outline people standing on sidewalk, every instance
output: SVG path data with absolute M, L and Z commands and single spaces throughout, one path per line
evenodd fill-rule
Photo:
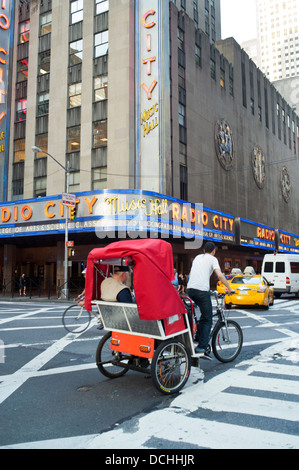
M 26 281 L 25 274 L 23 273 L 20 278 L 19 281 L 19 295 L 22 296 L 22 295 L 26 296 Z
M 196 256 L 192 264 L 189 280 L 187 286 L 187 294 L 195 303 L 199 308 L 201 312 L 201 316 L 199 322 L 197 322 L 197 331 L 198 345 L 195 350 L 202 358 L 211 359 L 206 349 L 207 349 L 209 342 L 209 338 L 212 326 L 212 305 L 210 293 L 210 278 L 213 273 L 214 272 L 219 279 L 227 288 L 229 296 L 233 292 L 228 282 L 220 269 L 219 262 L 215 256 L 216 250 L 216 245 L 212 242 L 207 242 L 204 247 L 203 254 Z

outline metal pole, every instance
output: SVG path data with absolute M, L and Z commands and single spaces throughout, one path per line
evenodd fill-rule
M 67 245 L 68 239 L 68 227 L 69 211 L 69 207 L 65 205 L 65 245 L 64 268 L 64 288 L 61 292 L 61 298 L 64 294 L 66 300 L 69 298 L 68 283 L 68 249 Z M 67 161 L 66 168 L 50 154 L 36 146 L 32 146 L 32 151 L 36 153 L 44 153 L 53 159 L 65 172 L 65 192 L 68 193 L 69 191 L 69 185 L 70 167 L 70 163 L 71 162 Z
M 65 299 L 69 299 L 68 278 L 68 249 L 67 245 L 68 239 L 68 227 L 69 211 L 69 207 L 65 206 L 66 213 L 65 218 L 65 249 L 64 270 L 64 289 Z M 68 160 L 65 170 L 65 192 L 68 193 L 69 191 L 69 183 L 70 167 L 70 163 Z

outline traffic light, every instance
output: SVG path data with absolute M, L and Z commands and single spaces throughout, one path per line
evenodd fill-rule
M 70 212 L 70 220 L 73 221 L 76 219 L 77 213 L 77 205 L 73 207 L 71 207 Z

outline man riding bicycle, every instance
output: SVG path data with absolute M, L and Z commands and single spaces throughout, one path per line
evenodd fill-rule
M 225 277 L 221 272 L 218 260 L 215 258 L 216 248 L 215 244 L 212 242 L 207 242 L 204 247 L 203 254 L 196 256 L 192 264 L 191 270 L 187 287 L 187 294 L 195 303 L 200 308 L 201 314 L 199 322 L 197 322 L 197 333 L 198 345 L 195 350 L 202 358 L 211 360 L 211 358 L 206 350 L 208 346 L 210 333 L 212 326 L 212 304 L 210 294 L 210 278 L 213 272 L 214 272 L 222 283 L 227 287 L 229 296 L 233 292 Z

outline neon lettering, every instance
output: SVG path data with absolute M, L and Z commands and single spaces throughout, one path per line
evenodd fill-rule
M 87 198 L 84 199 L 87 205 L 88 205 L 89 213 L 90 214 L 94 213 L 93 212 L 93 207 L 96 202 L 97 202 L 97 198 L 95 197 L 91 200 L 93 201 L 89 201 L 89 199 Z
M 143 60 L 143 64 L 147 64 L 147 75 L 151 75 L 151 62 L 152 62 L 156 61 L 156 57 L 152 57 L 144 59 Z
M 148 17 L 151 16 L 155 15 L 156 12 L 153 10 L 149 10 L 149 11 L 145 13 L 142 19 L 142 24 L 144 27 L 148 29 L 154 27 L 156 23 L 153 21 L 149 23 L 146 22 Z
M 6 55 L 7 53 L 7 52 L 4 48 L 0 48 L 0 53 L 2 53 Z M 5 65 L 6 63 L 7 65 L 7 61 L 1 58 L 0 59 L 0 63 Z
M 3 30 L 7 30 L 9 28 L 10 24 L 8 17 L 4 13 L 0 13 L 0 28 L 5 29 Z M 1 20 L 3 18 L 5 22 L 4 25 Z
M 22 219 L 26 221 L 30 219 L 32 216 L 33 212 L 31 207 L 27 205 L 26 205 L 22 207 L 21 211 L 21 215 Z
M 53 213 L 49 213 L 49 208 L 51 207 L 55 207 L 56 204 L 53 202 L 49 202 L 46 206 L 44 211 L 46 216 L 49 218 L 51 218 L 55 217 L 55 214 Z
M 144 89 L 147 94 L 147 99 L 150 100 L 151 100 L 152 96 L 151 95 L 153 91 L 157 84 L 157 81 L 154 80 L 150 86 L 149 89 L 145 84 L 144 82 L 142 85 L 141 85 L 143 89 Z

